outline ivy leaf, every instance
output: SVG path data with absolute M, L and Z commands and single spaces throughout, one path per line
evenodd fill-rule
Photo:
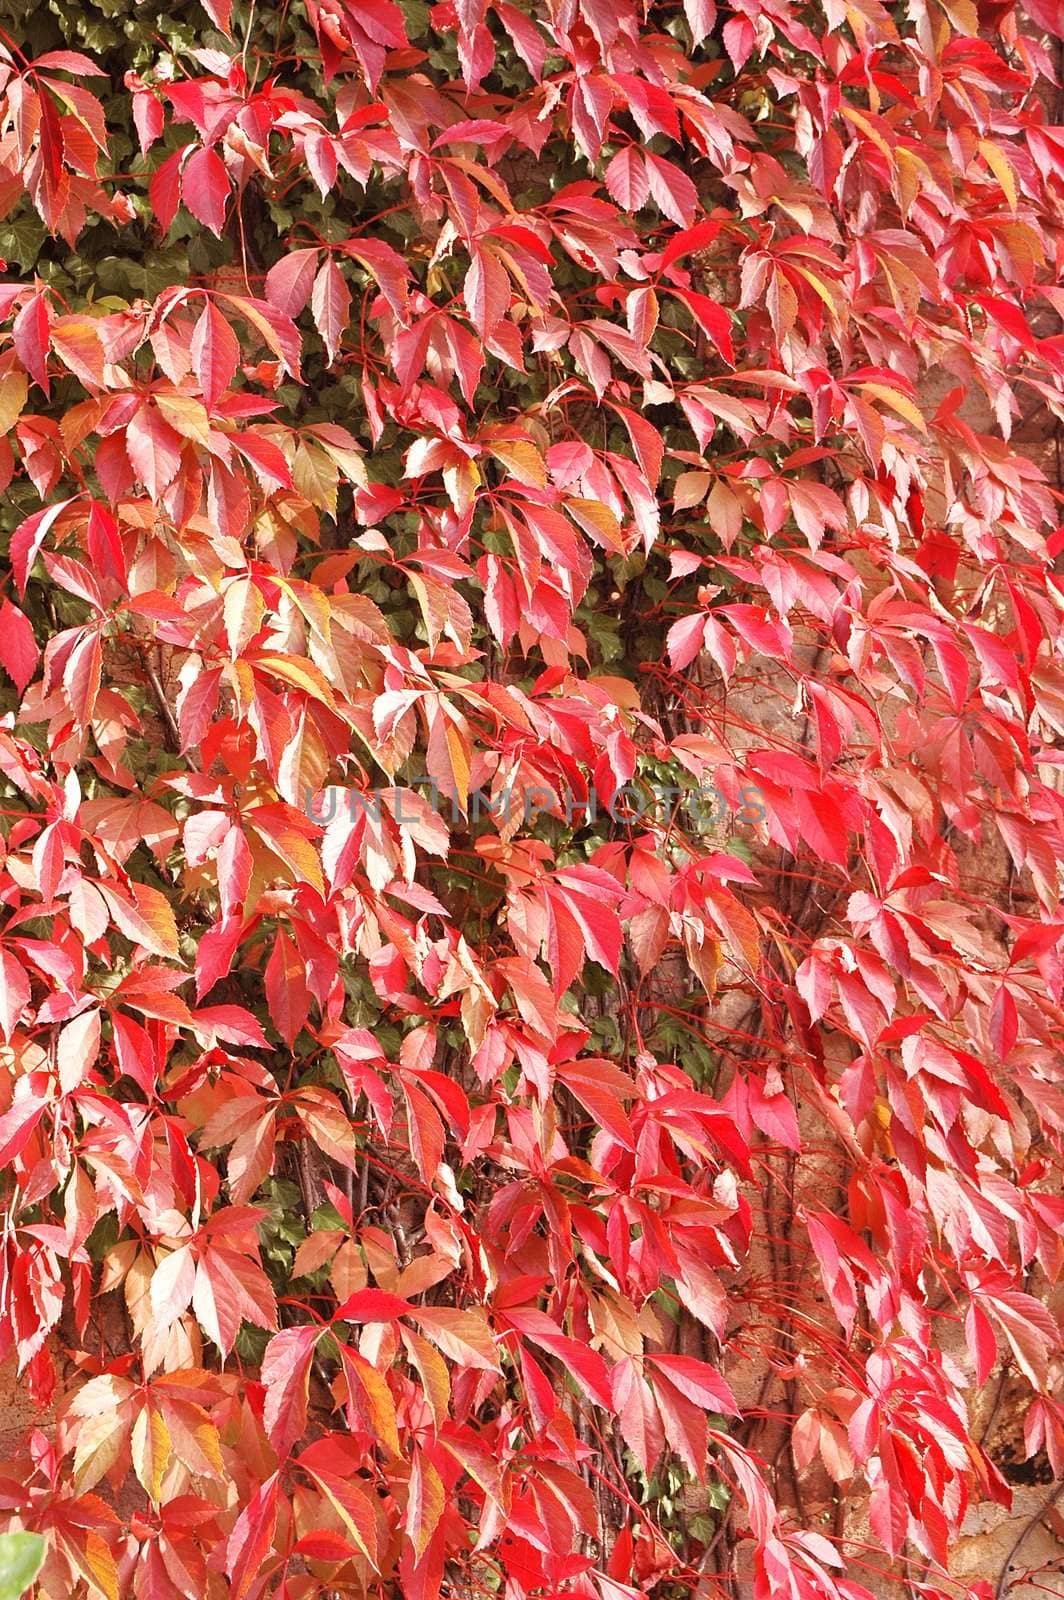
M 46 1541 L 38 1534 L 27 1532 L 10 1532 L 0 1535 L 0 1600 L 18 1600 L 34 1582 L 43 1564 L 46 1552 Z

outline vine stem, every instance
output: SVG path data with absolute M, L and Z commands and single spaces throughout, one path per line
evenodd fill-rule
M 1009 1574 L 1017 1554 L 1031 1533 L 1035 1530 L 1064 1494 L 1064 1480 L 1062 1480 L 1045 1501 L 1023 1526 L 1010 1549 L 1002 1566 L 994 1593 L 994 1600 L 1002 1600 L 1009 1586 Z

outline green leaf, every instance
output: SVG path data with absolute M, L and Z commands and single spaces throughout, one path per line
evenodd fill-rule
M 0 1535 L 0 1600 L 18 1600 L 34 1582 L 43 1564 L 46 1548 L 45 1541 L 40 1535 L 29 1532 L 13 1532 Z

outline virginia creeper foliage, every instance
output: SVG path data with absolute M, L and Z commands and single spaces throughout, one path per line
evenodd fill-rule
M 335 1596 L 864 1600 L 878 1571 L 921 1600 L 992 1593 L 949 1576 L 951 1549 L 971 1505 L 1010 1498 L 981 1391 L 1018 1410 L 1033 1482 L 1064 1470 L 1064 1418 L 1053 1286 L 1063 1262 L 1064 593 L 1056 477 L 1015 438 L 1032 412 L 1064 419 L 1059 0 L 668 0 L 318 0 L 119 7 L 6 3 L 0 46 L 0 453 L 3 850 L 0 902 L 0 1349 L 39 1415 L 0 1467 L 0 1527 L 44 1534 L 43 1600 Z

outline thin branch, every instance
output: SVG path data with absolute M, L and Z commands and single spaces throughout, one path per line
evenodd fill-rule
M 1064 1494 L 1064 1481 L 1061 1481 L 1055 1488 L 1043 1504 L 1031 1517 L 1021 1530 L 1009 1551 L 1003 1564 L 994 1593 L 994 1600 L 1002 1600 L 1010 1585 L 1009 1575 L 1017 1554 L 1029 1536 L 1040 1524 Z

